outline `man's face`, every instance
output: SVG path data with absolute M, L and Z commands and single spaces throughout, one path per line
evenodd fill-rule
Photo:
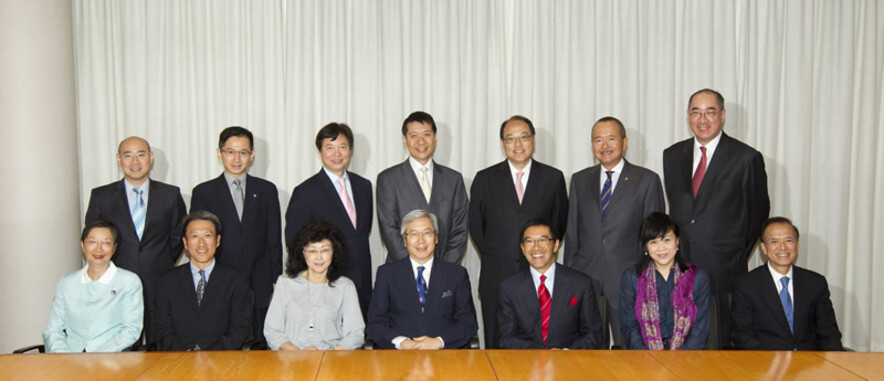
M 188 253 L 191 261 L 197 268 L 203 269 L 211 263 L 215 254 L 217 248 L 220 244 L 220 235 L 217 234 L 215 226 L 211 221 L 205 220 L 194 220 L 188 224 L 185 235 L 183 239 L 184 246 Z
M 323 139 L 320 151 L 320 153 L 324 167 L 338 176 L 342 176 L 349 164 L 352 155 L 352 151 L 349 143 L 347 139 L 343 134 L 339 134 L 334 140 L 327 138 Z
M 524 167 L 529 161 L 532 158 L 535 146 L 535 139 L 531 132 L 529 127 L 525 122 L 518 120 L 512 120 L 505 125 L 503 132 L 503 139 L 502 144 L 508 159 L 514 166 L 520 169 Z
M 785 223 L 775 223 L 768 226 L 762 234 L 762 240 L 760 246 L 763 253 L 768 257 L 771 267 L 778 272 L 782 274 L 786 274 L 797 257 L 799 246 L 799 241 L 794 231 L 790 225 Z
M 109 228 L 93 228 L 89 233 L 81 245 L 86 261 L 91 266 L 103 267 L 107 266 L 115 251 L 116 247 L 116 243 L 112 234 Z
M 532 226 L 526 229 L 523 235 L 521 247 L 524 256 L 530 266 L 542 274 L 545 274 L 555 261 L 558 248 L 560 244 L 560 240 L 552 240 L 551 234 L 548 226 Z
M 433 228 L 432 222 L 429 217 L 422 217 L 411 221 L 406 226 L 404 241 L 404 245 L 411 259 L 420 264 L 425 263 L 433 257 L 438 238 Z
M 436 135 L 429 124 L 418 122 L 411 122 L 406 125 L 407 132 L 403 139 L 411 156 L 424 166 L 433 156 L 436 144 Z
M 144 181 L 148 179 L 154 160 L 154 155 L 150 150 L 146 141 L 137 137 L 131 137 L 124 140 L 119 147 L 117 157 L 118 164 L 124 174 L 125 179 L 130 183 L 136 186 L 140 186 Z
M 628 144 L 628 138 L 622 136 L 618 124 L 612 121 L 605 121 L 596 124 L 593 128 L 592 133 L 592 145 L 594 156 L 605 168 L 610 170 L 618 164 L 622 158 Z
M 238 178 L 246 173 L 254 158 L 254 154 L 251 148 L 250 142 L 247 137 L 239 136 L 234 136 L 227 139 L 223 147 L 217 150 L 218 157 L 220 158 L 227 174 L 235 178 Z
M 717 96 L 711 93 L 704 92 L 695 95 L 692 100 L 687 112 L 688 119 L 691 130 L 701 145 L 704 145 L 719 135 L 725 120 L 726 111 L 721 109 L 718 103 Z

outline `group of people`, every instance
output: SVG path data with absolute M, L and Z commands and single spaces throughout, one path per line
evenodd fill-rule
M 189 215 L 178 188 L 149 178 L 154 156 L 146 140 L 133 136 L 121 142 L 116 157 L 125 179 L 92 190 L 81 244 L 87 266 L 60 281 L 44 336 L 47 351 L 117 351 L 143 342 L 159 350 L 239 349 L 247 339 L 264 340 L 271 349 L 355 349 L 368 339 L 378 348 L 415 349 L 463 348 L 469 346 L 478 329 L 467 270 L 460 266 L 470 235 L 480 256 L 479 293 L 487 348 L 607 348 L 608 321 L 614 346 L 631 349 L 718 349 L 722 348 L 840 350 L 840 336 L 824 277 L 793 265 L 799 248 L 798 229 L 785 217 L 768 218 L 770 208 L 763 157 L 759 152 L 722 132 L 727 110 L 720 92 L 703 88 L 689 97 L 686 118 L 694 136 L 664 150 L 664 182 L 653 171 L 628 163 L 626 127 L 616 117 L 602 117 L 592 126 L 591 145 L 598 164 L 573 174 L 568 192 L 562 172 L 533 159 L 537 133 L 530 119 L 517 115 L 501 123 L 499 137 L 507 159 L 477 173 L 468 195 L 461 173 L 433 161 L 438 129 L 432 116 L 417 110 L 402 122 L 402 136 L 410 158 L 378 174 L 376 192 L 378 229 L 387 252 L 387 263 L 378 267 L 373 288 L 369 242 L 375 207 L 370 181 L 348 170 L 354 147 L 353 131 L 345 124 L 331 123 L 321 128 L 314 142 L 324 168 L 294 189 L 285 216 L 284 238 L 276 186 L 247 172 L 254 159 L 253 133 L 239 126 L 222 130 L 217 151 L 225 173 L 194 188 Z M 758 242 L 768 262 L 749 273 L 747 261 Z M 184 249 L 190 263 L 172 268 Z M 565 245 L 563 263 L 556 262 L 560 245 Z M 282 239 L 288 252 L 283 273 Z M 665 214 L 664 183 L 670 215 Z

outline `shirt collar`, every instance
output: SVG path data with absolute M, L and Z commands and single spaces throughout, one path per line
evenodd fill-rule
M 790 278 L 790 280 L 793 280 L 793 266 L 790 266 L 788 271 L 785 275 L 778 272 L 774 269 L 772 267 L 769 262 L 766 265 L 771 275 L 775 282 L 779 283 L 781 278 L 785 276 Z
M 533 159 L 529 159 L 529 160 L 525 167 L 520 170 L 524 173 L 523 177 L 525 177 L 529 175 L 533 163 Z M 515 168 L 508 158 L 507 160 L 506 160 L 512 176 L 515 178 L 516 174 L 519 170 Z
M 237 178 L 234 178 L 234 177 L 230 175 L 225 171 L 223 174 L 229 188 L 233 186 L 233 181 L 237 179 L 241 179 L 241 186 L 244 190 L 246 184 L 247 174 L 243 174 L 243 175 Z
M 100 278 L 95 281 L 103 284 L 107 284 L 111 281 L 118 270 L 114 263 L 111 261 L 108 268 Z M 81 283 L 85 284 L 93 281 L 89 277 L 87 272 L 88 268 L 88 264 L 82 268 L 81 273 Z
M 696 136 L 694 139 L 694 152 L 698 152 L 701 146 L 705 147 L 707 152 L 707 158 L 712 155 L 712 154 L 716 149 L 724 133 L 722 130 L 717 136 L 708 142 L 705 146 L 700 144 Z
M 346 169 L 343 173 L 343 176 L 339 176 L 333 173 L 323 166 L 323 170 L 332 182 L 332 183 L 337 184 L 339 179 L 343 178 L 348 181 L 349 180 L 348 175 Z
M 419 173 L 421 169 L 422 168 L 426 167 L 428 171 L 428 172 L 432 172 L 433 168 L 433 160 L 431 159 L 427 161 L 426 165 L 422 165 L 414 158 L 415 157 L 409 156 L 408 160 L 413 170 L 417 173 Z
M 210 275 L 214 267 L 216 262 L 213 258 L 210 264 L 204 269 L 207 281 L 208 281 Z M 197 277 L 200 270 L 200 269 L 195 266 L 191 261 L 189 264 L 192 275 L 192 276 Z

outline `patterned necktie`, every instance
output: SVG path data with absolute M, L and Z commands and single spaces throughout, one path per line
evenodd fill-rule
M 522 183 L 522 179 L 524 175 L 524 171 L 517 171 L 516 174 L 516 190 L 518 198 L 519 203 L 521 206 L 524 195 L 524 188 Z
M 606 171 L 607 177 L 602 189 L 601 196 L 601 202 L 602 216 L 605 217 L 607 213 L 611 198 L 612 198 L 612 175 L 614 171 Z
M 135 192 L 136 196 L 135 204 L 132 211 L 132 216 L 134 225 L 138 239 L 141 241 L 143 235 L 146 217 L 146 210 L 142 196 L 143 190 L 134 187 L 133 191 Z
M 705 174 L 706 169 L 707 165 L 706 147 L 700 147 L 701 153 L 701 158 L 696 170 L 692 179 L 693 195 L 695 199 Z
M 233 194 L 233 198 L 238 217 L 241 222 L 243 211 L 243 207 L 244 199 L 243 190 L 240 179 L 236 179 L 231 183 L 233 183 L 234 189 Z
M 542 337 L 545 344 L 547 342 L 551 305 L 551 297 L 549 292 L 545 285 L 546 276 L 541 274 L 540 280 L 540 284 L 538 288 L 539 302 L 541 313 L 542 323 L 541 327 L 542 331 Z
M 204 295 L 205 289 L 207 282 L 205 275 L 205 270 L 199 270 L 200 279 L 199 279 L 196 291 L 197 301 L 198 306 L 201 305 L 201 301 Z
M 785 276 L 779 279 L 782 285 L 782 289 L 779 294 L 780 300 L 791 332 L 794 333 L 794 325 L 793 308 L 792 301 L 789 294 L 788 289 L 789 278 Z
M 424 266 L 418 266 L 418 274 L 416 280 L 416 286 L 419 298 L 419 303 L 422 311 L 422 313 L 426 305 L 426 295 L 427 285 L 425 280 L 422 274 L 425 268 Z
M 340 187 L 339 195 L 344 206 L 348 214 L 350 220 L 354 228 L 356 228 L 356 211 L 347 191 L 345 178 L 341 177 L 338 180 Z
M 421 175 L 419 180 L 421 189 L 428 204 L 430 201 L 432 186 L 429 180 L 427 172 L 428 168 L 423 166 L 421 169 Z

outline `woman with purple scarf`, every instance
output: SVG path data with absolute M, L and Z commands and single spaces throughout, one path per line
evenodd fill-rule
M 678 253 L 679 228 L 665 213 L 652 213 L 642 222 L 641 237 L 642 256 L 638 266 L 626 270 L 621 277 L 619 311 L 620 327 L 628 349 L 674 350 L 683 349 L 704 349 L 710 325 L 709 306 L 709 278 L 706 272 L 686 262 Z

